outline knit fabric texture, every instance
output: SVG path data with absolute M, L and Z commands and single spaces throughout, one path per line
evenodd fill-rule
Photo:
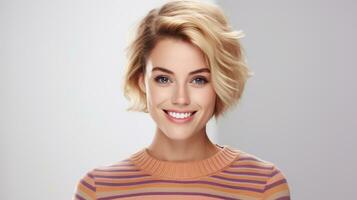
M 130 156 L 129 158 L 108 166 L 98 167 L 87 172 L 78 183 L 76 187 L 73 199 L 78 200 L 113 200 L 117 199 L 124 200 L 152 200 L 156 199 L 179 200 L 216 200 L 220 199 L 235 200 L 290 200 L 290 192 L 286 177 L 277 166 L 270 162 L 261 159 L 253 155 L 227 145 L 221 146 L 217 144 L 220 150 L 212 156 L 204 160 L 182 162 L 166 161 L 160 160 L 149 154 L 148 148 L 144 148 Z

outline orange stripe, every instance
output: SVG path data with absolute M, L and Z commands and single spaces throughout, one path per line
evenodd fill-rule
M 288 185 L 285 183 L 280 185 L 279 185 L 272 188 L 271 188 L 265 192 L 266 197 L 267 196 L 270 196 L 274 194 L 275 193 L 277 193 L 285 190 L 288 191 L 289 189 Z
M 159 184 L 146 184 L 144 185 L 137 186 L 119 187 L 99 187 L 96 192 L 100 192 L 121 191 L 131 191 L 149 188 L 163 188 L 168 189 L 173 188 L 171 189 L 179 188 L 190 187 L 189 188 L 206 189 L 223 192 L 235 194 L 240 194 L 249 196 L 258 197 L 262 194 L 262 193 L 243 190 L 235 189 L 223 188 L 215 186 L 200 184 L 190 184 L 180 185 L 178 183 L 176 188 L 175 185 Z
M 95 193 L 91 190 L 89 189 L 85 186 L 81 184 L 79 184 L 78 189 L 79 191 L 92 198 L 95 199 Z

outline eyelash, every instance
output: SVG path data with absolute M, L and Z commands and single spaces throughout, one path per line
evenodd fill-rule
M 203 81 L 203 83 L 198 83 L 198 85 L 204 85 L 208 83 L 208 80 L 204 77 L 203 77 L 199 76 L 201 77 L 196 77 L 192 80 L 196 80 L 199 79 Z M 167 84 L 165 83 L 160 82 L 160 80 L 163 80 L 160 78 L 165 78 L 169 80 L 169 78 L 165 76 L 160 75 L 156 77 L 155 76 L 155 81 L 160 84 Z

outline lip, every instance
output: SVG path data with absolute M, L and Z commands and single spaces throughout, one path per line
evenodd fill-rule
M 194 116 L 197 111 L 184 111 L 187 112 L 193 112 L 190 117 L 182 119 L 175 118 L 170 115 L 169 115 L 167 110 L 163 110 L 165 115 L 168 119 L 169 120 L 172 122 L 176 123 L 181 124 L 189 122 L 193 119 Z M 183 113 L 182 111 L 180 112 L 172 110 L 170 110 L 168 111 L 174 112 Z
M 190 113 L 197 112 L 193 110 L 191 111 L 186 111 L 172 110 L 163 110 L 166 112 L 171 111 L 169 112 L 183 113 Z

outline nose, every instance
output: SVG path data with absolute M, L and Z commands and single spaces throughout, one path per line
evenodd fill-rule
M 189 105 L 190 103 L 189 93 L 188 89 L 187 89 L 185 84 L 177 84 L 175 90 L 173 91 L 172 102 L 175 105 Z

